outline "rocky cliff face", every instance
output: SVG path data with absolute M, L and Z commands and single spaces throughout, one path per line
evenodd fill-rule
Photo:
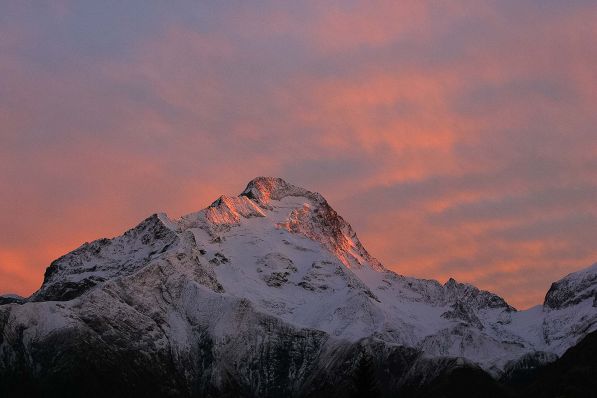
M 560 280 L 552 284 L 546 295 L 544 303 L 545 307 L 554 310 L 563 309 L 572 306 L 577 305 L 586 300 L 592 300 L 593 306 L 597 306 L 597 263 L 582 271 L 571 274 Z
M 220 197 L 205 209 L 173 221 L 163 214 L 152 216 L 119 237 L 87 243 L 49 265 L 41 288 L 27 300 L 0 301 L 0 391 L 64 396 L 64 389 L 78 395 L 243 396 L 346 396 L 354 386 L 353 376 L 364 354 L 372 357 L 377 380 L 382 380 L 381 392 L 418 391 L 450 369 L 467 367 L 502 377 L 535 362 L 550 362 L 597 327 L 597 309 L 594 304 L 597 269 L 593 267 L 555 283 L 547 296 L 545 305 L 526 311 L 517 311 L 498 296 L 450 279 L 446 284 L 399 275 L 386 269 L 367 252 L 348 223 L 319 195 L 276 178 L 255 178 L 238 197 Z

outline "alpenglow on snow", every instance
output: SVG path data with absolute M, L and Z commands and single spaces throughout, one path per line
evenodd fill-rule
M 351 227 L 321 195 L 290 184 L 279 178 L 260 177 L 252 180 L 238 197 L 222 196 L 203 210 L 173 220 L 164 214 L 154 214 L 121 236 L 87 243 L 58 259 L 47 268 L 41 288 L 27 299 L 0 301 L 0 384 L 15 380 L 60 377 L 70 378 L 89 365 L 106 379 L 114 372 L 133 381 L 130 388 L 154 388 L 151 379 L 163 380 L 158 388 L 164 395 L 211 394 L 226 391 L 245 391 L 264 396 L 308 394 L 358 362 L 355 353 L 363 350 L 401 364 L 392 382 L 401 385 L 423 383 L 446 367 L 464 363 L 481 368 L 498 378 L 530 358 L 540 363 L 551 362 L 597 327 L 597 264 L 554 283 L 543 304 L 520 312 L 497 295 L 451 279 L 444 283 L 404 276 L 384 268 L 364 247 Z

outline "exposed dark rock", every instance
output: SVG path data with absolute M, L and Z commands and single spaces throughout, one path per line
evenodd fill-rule
M 9 296 L 3 295 L 5 296 L 0 296 L 0 305 L 11 304 L 22 304 L 26 302 L 25 298 L 13 296 Z
M 559 309 L 571 306 L 579 303 L 584 300 L 589 299 L 597 300 L 597 272 L 589 273 L 580 277 L 573 278 L 567 277 L 559 281 L 552 284 L 545 297 L 544 306 L 554 309 Z

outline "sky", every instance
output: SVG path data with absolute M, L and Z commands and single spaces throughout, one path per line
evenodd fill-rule
M 45 268 L 54 259 L 87 241 L 118 235 L 150 215 L 164 210 L 171 218 L 204 208 L 221 194 L 237 195 L 254 176 L 279 176 L 292 183 L 322 193 L 356 231 L 367 249 L 388 268 L 402 274 L 445 281 L 450 277 L 497 293 L 519 309 L 541 303 L 550 283 L 597 260 L 597 2 L 544 0 L 456 1 L 188 1 L 55 1 L 49 2 L 5 1 L 0 6 L 0 292 L 29 295 L 41 285 Z

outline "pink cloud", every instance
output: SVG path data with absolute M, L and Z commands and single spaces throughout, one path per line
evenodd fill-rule
M 597 209 L 590 197 L 597 187 L 594 132 L 597 83 L 593 68 L 597 58 L 593 43 L 595 7 L 558 9 L 467 3 L 456 5 L 416 2 L 324 6 L 317 2 L 302 6 L 220 7 L 192 21 L 193 15 L 164 15 L 164 24 L 146 29 L 122 27 L 115 41 L 127 39 L 125 50 L 80 54 L 76 33 L 86 40 L 85 32 L 67 32 L 75 44 L 62 44 L 62 31 L 50 41 L 51 25 L 12 23 L 0 37 L 0 82 L 4 95 L 0 94 L 0 182 L 5 188 L 0 203 L 5 210 L 0 229 L 12 231 L 0 244 L 0 290 L 31 294 L 50 261 L 85 241 L 118 234 L 155 211 L 165 211 L 176 216 L 202 208 L 219 195 L 238 193 L 255 175 L 278 175 L 325 195 L 353 225 L 369 249 L 389 267 L 401 273 L 444 280 L 451 276 L 495 291 L 520 308 L 540 302 L 551 281 L 595 261 L 597 250 L 582 236 L 595 236 Z M 77 16 L 66 3 L 55 16 L 65 31 Z M 43 59 L 40 43 L 71 57 Z

